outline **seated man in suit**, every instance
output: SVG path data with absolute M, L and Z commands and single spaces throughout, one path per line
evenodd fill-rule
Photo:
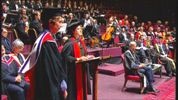
M 154 82 L 153 72 L 151 68 L 152 67 L 150 67 L 147 65 L 143 63 L 140 63 L 140 62 L 137 57 L 136 52 L 136 42 L 132 41 L 131 43 L 130 41 L 129 48 L 124 54 L 127 71 L 129 74 L 137 75 L 135 74 L 141 75 L 145 75 L 147 80 L 147 88 L 145 89 L 146 91 L 144 92 L 158 92 L 160 91 L 154 88 L 152 83 Z
M 34 28 L 37 32 L 38 36 L 39 35 L 43 32 L 43 29 L 41 19 L 41 15 L 40 11 L 35 11 L 33 14 L 32 18 L 32 22 L 30 24 L 30 28 Z
M 21 53 L 24 47 L 24 45 L 22 41 L 18 39 L 17 39 L 12 43 L 13 49 L 13 53 L 8 55 L 6 60 L 8 62 L 6 62 L 8 66 L 7 70 L 5 71 L 7 72 L 2 79 L 2 81 L 6 84 L 6 88 L 8 93 L 9 94 L 11 99 L 14 100 L 25 100 L 25 95 L 26 91 L 29 87 L 29 83 L 26 82 L 24 78 L 24 75 L 20 73 L 18 73 L 19 68 L 20 68 L 24 61 L 25 60 L 23 55 Z
M 8 32 L 6 28 L 2 28 L 1 38 L 1 42 L 5 49 L 5 53 L 8 54 L 12 52 L 12 47 L 9 39 L 8 38 Z
M 159 36 L 159 42 L 156 44 L 155 45 L 156 52 L 157 52 L 159 56 L 158 55 L 159 59 L 164 66 L 165 64 L 166 73 L 167 71 L 167 76 L 171 77 L 172 75 L 175 76 L 176 74 L 176 66 L 174 60 L 169 57 L 168 56 L 168 51 L 169 51 L 167 43 L 165 42 L 162 36 Z
M 29 21 L 28 16 L 24 15 L 25 16 L 22 16 L 19 22 L 18 21 L 15 27 L 15 28 L 17 31 L 18 37 L 26 44 L 31 43 L 30 37 L 28 33 L 29 29 Z

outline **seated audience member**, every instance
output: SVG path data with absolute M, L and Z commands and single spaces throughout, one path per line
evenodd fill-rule
M 147 33 L 146 31 L 147 36 L 151 36 L 151 38 L 152 40 L 155 36 L 154 30 L 152 26 L 151 25 L 148 29 Z
M 141 63 L 143 63 L 147 60 L 145 59 L 149 59 L 149 56 L 147 55 L 149 51 L 147 47 L 146 46 L 146 37 L 145 37 L 142 35 L 140 35 L 138 39 L 136 41 L 137 48 L 136 49 L 138 52 L 139 58 Z
M 34 10 L 42 11 L 43 6 L 42 5 L 41 0 L 35 0 Z
M 25 8 L 21 8 L 19 11 L 18 15 L 19 21 L 21 20 L 23 16 L 27 16 L 28 19 L 30 19 L 30 18 L 27 13 L 27 9 Z
M 42 33 L 43 31 L 43 29 L 41 21 L 41 13 L 39 11 L 35 11 L 33 14 L 32 18 L 33 20 L 30 24 L 30 28 L 34 28 L 36 30 L 38 35 Z
M 1 38 L 1 42 L 3 46 L 4 45 L 6 55 L 7 54 L 8 54 L 12 52 L 12 47 L 10 41 L 7 36 L 8 36 L 8 32 L 6 28 L 2 28 Z
M 161 36 L 159 36 L 160 41 L 155 45 L 156 53 L 157 51 L 159 59 L 164 66 L 165 64 L 165 70 L 166 68 L 167 75 L 171 77 L 172 75 L 175 76 L 176 74 L 176 67 L 173 59 L 169 58 L 168 55 L 168 48 L 164 41 L 163 42 L 163 37 Z
M 9 6 L 10 11 L 14 11 L 18 12 L 19 10 L 20 8 L 21 10 L 21 5 L 19 1 L 20 0 L 12 0 L 12 1 Z
M 136 32 L 135 37 L 136 40 L 140 39 L 142 36 L 142 38 L 146 38 L 147 36 L 145 30 L 144 32 L 144 27 L 139 27 L 138 30 L 140 31 Z
M 168 48 L 169 52 L 168 50 L 168 55 L 171 59 L 175 58 L 172 56 L 174 56 L 174 52 L 175 48 L 174 49 L 175 43 L 175 38 L 173 38 L 171 33 L 169 32 L 166 33 L 166 38 L 165 38 Z
M 19 39 L 15 39 L 17 40 L 14 40 L 12 44 L 12 48 L 13 50 L 11 54 L 9 54 L 9 56 L 15 58 L 13 59 L 17 61 L 15 62 L 18 62 L 18 65 L 21 65 L 19 66 L 20 68 L 23 63 L 24 63 L 25 59 L 24 55 L 22 54 L 24 47 L 24 43 Z
M 147 49 L 145 52 L 147 57 L 150 62 L 155 63 L 156 63 L 155 59 L 153 58 L 156 56 L 156 52 L 154 48 L 153 47 L 152 39 L 152 35 L 148 34 L 150 35 L 147 35 L 147 37 L 145 41 L 144 42 L 144 46 L 148 48 Z
M 130 37 L 127 31 L 126 30 L 125 26 L 124 25 L 121 29 L 121 31 L 119 35 L 119 39 L 120 43 L 125 43 L 127 45 L 129 45 L 127 44 L 131 41 L 129 41 Z M 122 48 L 122 52 L 125 52 L 128 48 L 128 46 L 124 46 Z
M 7 92 L 6 85 L 3 81 L 3 80 L 6 76 L 8 72 L 7 71 L 8 66 L 7 63 L 5 51 L 5 49 L 4 45 L 1 44 L 1 94 L 3 95 L 7 95 L 8 93 Z
M 31 10 L 33 12 L 34 7 L 35 3 L 34 0 L 29 0 L 31 1 L 27 0 L 26 3 L 27 8 Z
M 141 75 L 145 75 L 147 80 L 147 86 L 146 91 L 151 92 L 159 92 L 159 90 L 155 89 L 153 86 L 154 79 L 153 75 L 154 75 L 152 70 L 151 67 L 148 67 L 150 66 L 143 63 L 140 63 L 140 62 L 137 57 L 139 57 L 136 54 L 136 42 L 132 41 L 131 43 L 130 41 L 129 48 L 124 54 L 125 55 L 126 69 L 129 74 L 137 75 L 136 74 L 143 76 Z
M 29 26 L 28 17 L 26 16 L 22 16 L 21 20 L 17 23 L 16 27 L 15 27 L 17 31 L 17 33 L 19 37 L 24 43 L 28 43 L 30 41 L 29 38 L 28 32 L 29 28 Z
M 24 75 L 20 73 L 18 73 L 19 68 L 20 68 L 24 61 L 24 57 L 21 53 L 24 47 L 24 45 L 22 41 L 18 39 L 14 40 L 16 41 L 13 41 L 12 45 L 13 49 L 13 53 L 9 54 L 7 61 L 8 60 L 7 62 L 8 66 L 6 73 L 7 72 L 5 76 L 2 81 L 6 84 L 6 88 L 9 95 L 12 100 L 25 100 L 26 91 L 29 87 L 29 83 L 26 82 L 24 78 Z

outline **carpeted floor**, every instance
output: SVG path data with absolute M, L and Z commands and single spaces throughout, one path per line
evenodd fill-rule
M 176 81 L 174 80 L 176 80 L 175 77 L 171 78 L 170 80 L 168 80 L 156 88 L 160 90 L 160 93 L 154 94 L 148 94 L 143 97 L 143 100 L 175 100 L 175 91 L 176 91 L 175 87 L 176 89 L 175 85 Z
M 123 86 L 124 82 L 124 73 L 121 74 L 116 76 L 111 76 L 102 74 L 98 74 L 98 100 L 175 100 L 175 89 L 176 85 L 175 83 L 176 77 L 170 78 L 165 75 L 165 71 L 164 67 L 162 68 L 163 74 L 161 79 L 159 75 L 159 74 L 154 75 L 155 79 L 155 82 L 153 83 L 154 87 L 160 90 L 160 91 L 157 95 L 151 94 L 140 94 L 140 85 L 138 82 L 128 81 L 127 86 L 126 85 L 127 89 L 126 90 L 122 92 L 121 90 Z M 92 95 L 88 95 L 88 100 L 92 100 Z

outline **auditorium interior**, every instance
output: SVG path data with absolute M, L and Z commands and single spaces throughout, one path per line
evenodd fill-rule
M 63 54 L 63 48 L 68 42 L 73 43 L 69 40 L 74 36 L 70 33 L 71 27 L 69 26 L 77 21 L 82 23 L 82 34 L 80 37 L 86 47 L 82 47 L 87 50 L 85 55 L 92 55 L 93 59 L 87 58 L 82 63 L 88 64 L 87 67 L 87 74 L 89 78 L 90 88 L 86 99 L 72 99 L 75 100 L 176 100 L 176 28 L 177 14 L 176 9 L 177 5 L 176 0 L 1 0 L 1 9 L 2 13 L 1 20 L 1 65 L 6 64 L 10 66 L 12 59 L 16 62 L 16 58 L 12 55 L 15 51 L 14 46 L 18 38 L 24 45 L 21 53 L 24 57 L 24 61 L 27 61 L 36 48 L 37 42 L 43 35 L 46 31 L 50 30 L 50 20 L 55 16 L 60 16 L 61 20 L 61 25 L 55 34 L 51 34 L 55 41 L 59 54 Z M 6 80 L 6 76 L 3 71 L 6 70 L 1 68 L 1 74 L 2 78 L 1 81 L 4 92 L 1 92 L 1 100 L 19 100 L 9 94 L 6 84 L 17 84 Z M 152 71 L 148 73 L 146 68 L 142 72 L 141 68 L 136 69 L 135 67 L 142 65 L 146 67 Z M 153 85 L 155 89 L 150 89 L 146 87 L 149 84 Z M 24 95 L 26 99 L 19 99 L 22 100 L 31 100 L 28 95 Z M 149 80 L 152 75 L 153 81 L 149 83 Z M 21 63 L 19 69 L 26 63 Z M 18 69 L 16 75 L 15 79 L 18 78 Z M 97 64 L 93 66 L 92 62 L 97 62 Z M 25 81 L 30 81 L 29 79 L 25 79 Z M 135 42 L 135 50 L 133 46 Z M 9 57 L 13 56 L 9 61 Z M 67 95 L 71 95 L 69 91 Z M 132 56 L 132 49 L 134 53 Z M 76 64 L 81 62 L 79 60 Z M 7 67 L 10 74 L 12 74 Z

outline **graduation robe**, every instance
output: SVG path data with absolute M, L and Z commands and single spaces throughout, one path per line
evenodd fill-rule
M 21 69 L 20 68 L 19 73 L 25 73 L 26 79 L 27 80 L 30 82 L 30 87 L 28 91 L 27 98 L 27 100 L 63 100 L 63 96 L 61 91 L 61 87 L 60 86 L 62 81 L 65 80 L 65 76 L 66 77 L 63 69 L 64 65 L 62 62 L 62 58 L 59 52 L 58 51 L 57 45 L 51 34 L 47 31 L 45 31 L 45 32 L 41 34 L 37 40 L 36 40 L 32 50 Z
M 85 55 L 86 55 L 86 47 L 84 41 L 80 40 L 82 39 L 77 40 L 73 38 L 71 38 L 71 40 L 65 44 L 62 50 L 62 56 L 64 57 L 64 61 L 67 67 L 66 66 L 67 77 L 68 91 L 68 95 L 67 100 L 87 100 L 87 71 L 87 66 L 86 68 L 85 64 L 76 64 L 75 61 L 77 60 L 75 59 Z

